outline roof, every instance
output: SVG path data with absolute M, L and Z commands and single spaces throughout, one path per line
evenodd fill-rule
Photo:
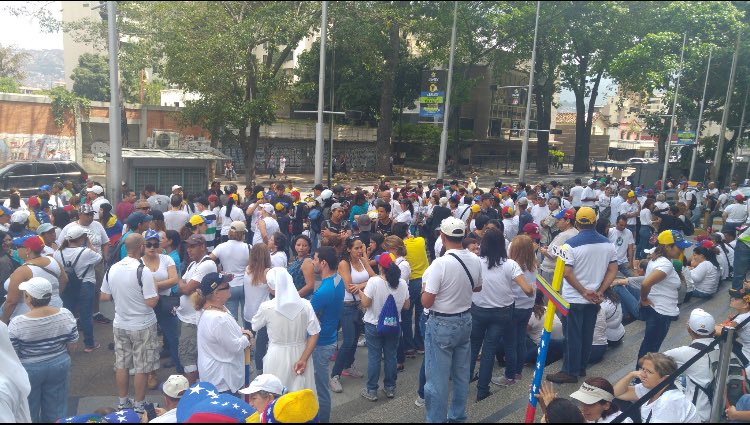
M 156 149 L 144 149 L 122 148 L 122 158 L 144 158 L 197 160 L 223 160 L 230 159 L 232 158 L 215 149 L 207 151 L 164 150 Z
M 577 112 L 558 112 L 556 116 L 556 124 L 575 124 L 576 122 Z M 592 122 L 597 120 L 601 114 L 598 112 L 594 112 L 592 118 Z

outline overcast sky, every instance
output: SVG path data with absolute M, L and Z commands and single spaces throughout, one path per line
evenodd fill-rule
M 15 17 L 8 13 L 5 7 L 24 6 L 31 8 L 45 6 L 57 19 L 61 19 L 61 5 L 59 1 L 48 2 L 50 1 L 38 2 L 11 1 L 3 2 L 0 6 L 0 43 L 4 46 L 12 45 L 22 49 L 63 49 L 63 41 L 62 32 L 52 33 L 44 33 L 36 20 L 26 17 Z

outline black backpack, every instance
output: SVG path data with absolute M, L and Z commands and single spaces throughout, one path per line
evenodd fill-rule
M 692 190 L 687 193 L 693 194 L 689 202 L 688 208 L 692 211 L 696 208 L 698 202 L 697 201 L 697 192 Z
M 742 396 L 750 393 L 750 386 L 748 382 L 743 361 L 736 353 L 736 349 L 730 355 L 727 380 L 725 386 L 725 394 L 724 399 L 721 403 L 727 408 L 735 405 Z M 716 385 L 716 377 L 718 370 L 719 359 L 718 352 L 710 353 L 706 353 L 710 366 L 710 368 L 713 378 L 707 387 L 701 386 L 691 380 L 696 389 L 691 402 L 695 404 L 697 400 L 699 391 L 704 393 L 708 397 L 709 403 L 713 405 Z M 706 349 L 707 345 L 698 342 L 694 342 L 689 346 L 698 350 Z
M 108 254 L 105 265 L 107 273 L 111 267 L 122 259 L 121 255 L 121 249 L 125 242 L 125 237 L 121 237 L 115 245 L 109 249 Z
M 83 283 L 83 279 L 86 275 L 92 265 L 88 265 L 80 277 L 75 271 L 75 268 L 83 253 L 87 249 L 83 246 L 72 263 L 65 260 L 63 253 L 64 250 L 60 249 L 60 255 L 63 265 L 63 267 L 68 277 L 69 282 L 74 283 Z

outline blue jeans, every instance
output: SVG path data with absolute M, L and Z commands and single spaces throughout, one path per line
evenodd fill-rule
M 513 379 L 515 375 L 521 374 L 522 372 L 527 350 L 526 341 L 528 339 L 526 330 L 532 313 L 532 308 L 527 309 L 515 309 L 513 312 L 511 325 L 506 332 L 504 338 L 504 342 L 506 366 L 505 376 L 510 379 Z
M 31 389 L 28 399 L 32 422 L 54 423 L 58 419 L 67 416 L 69 377 L 71 362 L 70 356 L 66 352 L 50 359 L 34 363 L 23 364 L 29 378 Z
M 367 389 L 371 392 L 377 391 L 380 374 L 381 356 L 382 356 L 384 368 L 384 378 L 383 383 L 385 389 L 395 389 L 397 376 L 396 363 L 396 351 L 399 339 L 399 335 L 395 335 L 383 336 L 378 334 L 376 325 L 365 323 L 364 326 L 366 341 L 368 350 L 368 362 Z
M 158 325 L 160 326 L 165 344 L 165 346 L 168 350 L 171 358 L 176 368 L 177 373 L 184 374 L 184 369 L 181 364 L 179 358 L 179 319 L 176 315 L 163 312 L 159 305 L 155 310 Z
M 743 242 L 738 240 L 736 244 L 734 256 L 733 273 L 732 288 L 737 289 L 742 288 L 744 279 L 750 264 L 750 247 Z
M 244 306 L 244 285 L 238 285 L 240 286 L 230 287 L 231 297 L 226 301 L 225 305 L 234 319 L 238 318 L 242 319 L 243 316 L 242 313 Z
M 269 340 L 266 327 L 261 328 L 258 332 L 252 331 L 252 327 L 250 322 L 244 321 L 245 329 L 251 330 L 255 338 L 255 347 L 252 354 L 255 360 L 255 366 L 257 374 L 262 374 L 263 366 L 263 358 L 267 352 Z
M 310 248 L 310 255 L 313 256 L 318 246 L 319 237 L 319 233 L 312 231 L 309 232 L 312 245 Z
M 653 232 L 653 227 L 646 225 L 641 225 L 639 232 L 639 240 L 637 245 L 635 255 L 636 259 L 641 259 L 646 258 L 647 255 L 644 252 L 645 249 L 650 249 L 649 241 L 651 236 Z
M 593 365 L 603 360 L 605 354 L 608 347 L 607 345 L 593 345 L 591 349 L 590 356 L 589 355 L 588 365 Z
M 402 340 L 402 344 L 404 351 L 423 349 L 424 345 L 423 336 L 419 328 L 418 323 L 419 318 L 422 314 L 423 310 L 421 303 L 422 278 L 409 280 L 408 286 L 410 303 L 410 308 L 407 310 L 402 310 L 401 318 Z M 412 317 L 417 317 L 415 322 Z
M 94 347 L 95 343 L 94 339 L 93 314 L 94 298 L 97 294 L 94 282 L 83 282 L 75 288 L 66 288 L 61 297 L 65 308 L 74 313 L 78 309 L 80 329 L 84 337 L 84 343 L 86 347 Z
M 691 293 L 693 297 L 707 299 L 712 298 L 714 294 L 705 293 L 697 290 L 693 290 Z
M 512 321 L 514 313 L 513 305 L 500 308 L 483 308 L 472 304 L 471 311 L 471 346 L 470 377 L 474 376 L 476 362 L 475 360 L 480 351 L 484 353 L 480 361 L 479 375 L 477 385 L 477 399 L 482 399 L 489 395 L 489 385 L 494 364 L 494 354 L 502 336 L 508 336 L 513 333 Z M 513 379 L 512 368 L 509 364 L 506 368 L 506 377 Z M 513 350 L 515 355 L 515 344 Z
M 330 358 L 336 350 L 336 344 L 322 346 L 317 345 L 312 354 L 312 359 L 314 367 L 314 374 L 317 391 L 319 408 L 318 417 L 320 423 L 326 423 L 330 422 L 331 406 L 331 396 L 329 386 L 330 371 L 329 364 Z
M 674 319 L 674 317 L 660 314 L 651 307 L 641 307 L 640 316 L 646 323 L 643 340 L 638 353 L 638 359 L 650 352 L 657 353 L 668 332 L 671 323 Z
M 426 409 L 426 422 L 465 422 L 467 418 L 466 407 L 469 389 L 471 354 L 471 346 L 470 339 L 472 331 L 472 320 L 470 311 L 457 316 L 449 317 L 442 317 L 431 314 L 426 324 L 425 341 L 425 363 L 426 381 L 424 389 Z M 452 378 L 453 388 L 453 399 L 449 404 L 449 378 Z
M 594 329 L 599 308 L 599 305 L 593 304 L 585 304 L 571 303 L 568 316 L 562 321 L 563 329 L 566 341 L 563 359 L 563 363 L 561 371 L 569 375 L 578 376 L 579 373 L 586 369 L 592 346 Z
M 625 262 L 627 263 L 624 263 L 618 264 L 618 271 L 626 277 L 634 277 L 633 270 L 629 267 L 629 263 Z
M 417 393 L 420 398 L 424 399 L 424 387 L 426 382 L 425 363 L 425 357 L 423 356 L 420 368 L 418 389 Z M 423 313 L 419 318 L 419 324 L 420 332 L 424 335 L 426 331 L 426 324 L 428 316 Z
M 701 205 L 696 205 L 695 209 L 693 210 L 691 214 L 692 214 L 690 219 L 694 226 L 696 228 L 700 227 L 700 221 L 703 215 L 703 206 Z
M 344 303 L 341 316 L 341 325 L 343 336 L 343 340 L 341 345 L 332 371 L 330 376 L 340 376 L 343 370 L 351 367 L 354 362 L 358 339 L 362 332 L 363 326 L 362 318 L 363 314 L 357 305 Z
M 624 312 L 631 315 L 636 320 L 640 320 L 640 291 L 628 285 L 617 285 L 611 287 L 615 293 L 619 296 L 622 307 Z

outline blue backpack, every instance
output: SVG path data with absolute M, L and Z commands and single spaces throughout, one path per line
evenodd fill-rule
M 379 315 L 377 327 L 377 333 L 381 336 L 389 336 L 398 335 L 400 331 L 400 322 L 398 314 L 398 309 L 396 305 L 395 300 L 392 294 L 389 294 Z

